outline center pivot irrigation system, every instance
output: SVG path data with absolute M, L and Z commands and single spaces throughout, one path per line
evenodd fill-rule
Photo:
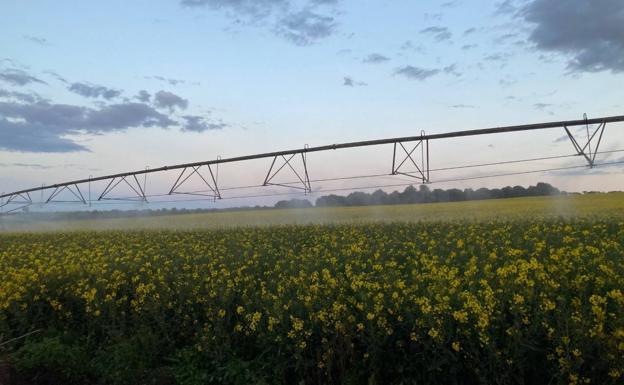
M 98 194 L 97 201 L 112 200 L 121 200 L 139 202 L 148 202 L 148 198 L 178 195 L 192 195 L 214 200 L 232 198 L 255 197 L 259 196 L 228 197 L 223 195 L 221 191 L 266 186 L 279 186 L 298 190 L 303 194 L 313 193 L 311 182 L 399 175 L 411 178 L 420 183 L 445 182 L 450 181 L 431 181 L 430 172 L 436 171 L 570 157 L 582 157 L 586 162 L 585 167 L 591 168 L 624 162 L 595 163 L 596 155 L 602 153 L 624 151 L 622 150 L 600 152 L 599 149 L 607 123 L 624 122 L 624 116 L 613 116 L 589 119 L 584 115 L 584 119 L 459 131 L 427 135 L 422 130 L 420 135 L 335 144 L 259 154 L 173 165 L 70 181 L 0 194 L 0 214 L 14 213 L 36 203 L 41 204 L 68 202 L 91 204 L 91 186 L 93 182 L 105 181 L 106 187 Z M 430 142 L 443 139 L 549 129 L 562 128 L 575 149 L 575 154 L 539 158 L 503 161 L 492 163 L 433 169 L 430 166 Z M 310 153 L 342 149 L 386 145 L 393 145 L 391 157 L 391 173 L 382 174 L 310 180 L 307 159 Z M 218 181 L 218 167 L 222 164 L 248 161 L 264 158 L 272 159 L 267 173 L 262 183 L 258 185 L 220 188 Z M 180 171 L 167 194 L 148 195 L 146 189 L 146 174 L 162 173 L 173 170 Z M 182 189 L 193 175 L 204 186 L 202 191 L 186 191 Z M 120 186 L 125 186 L 133 196 L 121 198 L 111 196 L 112 192 Z M 295 182 L 278 183 L 275 178 L 278 174 L 291 171 Z M 500 176 L 574 168 L 579 166 L 496 175 Z M 580 126 L 584 129 L 582 138 L 572 133 L 571 128 Z M 41 192 L 41 201 L 34 201 L 30 193 Z M 59 200 L 62 193 L 71 200 Z M 454 180 L 476 179 L 481 177 L 474 177 Z M 321 190 L 313 192 L 342 190 Z M 85 197 L 87 189 L 90 193 Z M 367 188 L 385 186 L 372 186 Z M 139 177 L 143 178 L 142 184 Z

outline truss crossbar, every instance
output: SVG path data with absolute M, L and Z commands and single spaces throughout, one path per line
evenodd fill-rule
M 572 143 L 578 155 L 583 156 L 586 160 L 590 168 L 594 167 L 596 156 L 598 152 L 606 125 L 606 122 L 601 122 L 590 135 L 589 127 L 587 125 L 587 140 L 585 144 L 581 146 L 578 141 L 567 126 L 564 126 L 564 128 L 568 137 Z M 595 137 L 599 132 L 598 138 L 594 147 L 592 149 L 592 143 Z
M 276 156 L 273 159 L 264 181 L 262 185 L 265 186 L 271 185 L 291 188 L 300 189 L 307 193 L 312 192 L 307 166 L 306 153 L 301 153 L 301 157 L 303 168 L 303 172 L 296 170 L 291 163 L 297 154 L 291 154 L 288 158 L 284 155 Z M 282 183 L 273 182 L 273 179 L 287 166 L 297 178 L 302 185 Z M 273 171 L 278 158 L 281 158 L 284 162 L 277 170 Z
M 402 175 L 419 179 L 424 183 L 429 183 L 429 178 L 428 173 L 429 169 L 428 164 L 425 160 L 425 145 L 422 141 L 418 141 L 412 149 L 408 151 L 404 144 L 400 142 L 394 143 L 393 158 L 393 166 L 391 175 Z M 401 162 L 396 166 L 396 162 L 397 148 L 399 147 L 404 151 L 405 156 Z M 402 166 L 406 164 L 406 162 L 416 168 L 416 172 L 406 172 L 400 170 Z M 419 148 L 421 149 L 420 154 L 420 165 L 414 158 L 414 152 Z
M 33 204 L 32 198 L 28 192 L 23 193 L 19 193 L 8 195 L 8 199 L 5 201 L 0 201 L 0 213 L 5 214 L 12 213 L 24 209 L 29 206 Z
M 88 204 L 80 189 L 78 185 L 74 184 L 72 189 L 72 185 L 64 186 L 59 188 L 59 187 L 55 188 L 55 189 L 45 202 L 46 203 L 54 202 L 58 203 L 62 203 L 79 202 L 84 204 Z M 61 200 L 55 199 L 65 190 L 69 191 L 77 200 Z
M 106 187 L 97 200 L 99 201 L 104 200 L 137 200 L 147 202 L 147 197 L 144 188 L 138 180 L 137 174 L 132 174 L 132 181 L 136 186 L 132 183 L 127 180 L 127 176 L 115 177 L 111 179 Z M 124 182 L 136 195 L 136 197 L 120 198 L 113 198 L 108 196 L 120 183 Z
M 185 167 L 179 175 L 169 192 L 168 195 L 179 194 L 192 195 L 207 196 L 216 199 L 222 199 L 215 176 L 210 165 L 206 165 L 210 175 L 211 184 L 208 180 L 199 170 L 202 166 L 197 166 Z M 209 190 L 192 191 L 188 192 L 177 190 L 188 180 L 194 175 L 198 175 L 205 186 L 207 186 Z M 192 169 L 192 171 L 185 176 L 187 169 Z

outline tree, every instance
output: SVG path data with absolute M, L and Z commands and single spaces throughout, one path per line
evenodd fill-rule
M 313 207 L 313 206 L 310 201 L 309 201 L 305 199 L 292 199 L 290 200 L 285 200 L 279 201 L 273 206 L 276 208 L 308 208 Z

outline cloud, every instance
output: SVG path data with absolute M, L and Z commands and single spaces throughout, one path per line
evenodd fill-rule
M 333 17 L 315 12 L 320 7 L 339 5 L 340 0 L 312 0 L 304 1 L 282 0 L 181 0 L 180 4 L 188 8 L 196 8 L 205 7 L 219 11 L 224 11 L 228 17 L 238 24 L 242 22 L 252 25 L 263 27 L 270 25 L 273 33 L 299 46 L 309 45 L 329 36 L 335 32 L 337 24 Z
M 406 40 L 400 47 L 401 50 L 408 51 L 412 51 L 422 53 L 426 52 L 425 51 L 425 47 L 421 44 L 416 45 L 410 40 Z
M 389 58 L 385 56 L 378 53 L 372 53 L 362 60 L 363 63 L 374 64 L 376 64 L 386 62 L 390 60 Z
M 33 92 L 26 93 L 22 92 L 3 90 L 5 89 L 0 89 L 0 98 L 5 99 L 14 99 L 23 102 L 33 103 L 43 99 L 39 95 Z
M 43 169 L 49 169 L 53 168 L 53 166 L 43 165 L 44 164 L 28 163 L 21 163 L 17 162 L 9 163 L 1 163 L 0 161 L 0 167 L 18 167 L 22 168 Z
M 49 75 L 61 82 L 67 84 L 69 83 L 66 79 L 57 73 L 53 71 L 51 71 L 47 70 L 49 71 L 44 71 L 44 73 Z
M 359 81 L 356 81 L 352 78 L 348 76 L 345 76 L 343 79 L 343 86 L 353 87 L 356 86 L 367 86 L 367 83 Z
M 552 106 L 552 104 L 546 103 L 535 103 L 534 102 L 533 107 L 538 110 L 543 110 L 547 108 Z
M 477 108 L 473 105 L 465 104 L 455 104 L 455 105 L 448 106 L 455 109 L 470 109 Z
M 494 53 L 488 55 L 484 57 L 484 60 L 488 61 L 499 62 L 506 62 L 512 55 L 509 53 Z
M 508 64 L 510 59 L 513 57 L 513 53 L 509 52 L 500 52 L 496 53 L 492 53 L 483 57 L 483 61 L 487 62 L 493 66 L 496 66 L 501 69 L 505 68 Z
M 119 97 L 121 95 L 121 91 L 119 90 L 108 88 L 107 87 L 83 82 L 76 82 L 71 84 L 67 89 L 72 92 L 87 98 L 97 98 L 101 97 L 107 100 Z
M 287 0 L 183 0 L 179 3 L 186 7 L 208 7 L 217 10 L 225 10 L 233 13 L 236 15 L 241 15 L 253 18 L 262 18 L 266 17 L 270 14 L 277 8 L 285 7 L 289 4 Z
M 436 41 L 441 41 L 448 40 L 452 37 L 452 33 L 449 31 L 447 27 L 435 26 L 431 26 L 420 31 L 421 34 L 429 34 L 433 36 Z
M 459 2 L 458 0 L 450 0 L 452 1 L 448 1 L 441 4 L 440 6 L 444 8 L 451 8 L 456 6 L 460 3 Z
M 519 35 L 516 33 L 506 33 L 496 38 L 495 40 L 497 43 L 501 43 L 508 40 L 516 38 Z
M 442 19 L 443 15 L 442 13 L 424 13 L 423 17 L 425 21 L 433 20 L 438 21 L 439 21 Z
M 468 50 L 476 48 L 478 46 L 475 44 L 466 44 L 461 47 L 462 50 Z
M 97 110 L 92 110 L 87 113 L 83 126 L 92 132 L 115 131 L 135 127 L 153 127 L 166 128 L 170 126 L 176 125 L 176 122 L 166 115 L 159 113 L 151 107 L 142 103 L 123 103 L 104 106 Z
M 151 96 L 150 93 L 144 90 L 140 90 L 138 94 L 134 97 L 138 100 L 144 103 L 149 103 L 150 101 Z
M 156 75 L 157 76 L 146 76 L 143 78 L 148 79 L 152 79 L 161 81 L 170 84 L 168 85 L 176 86 L 179 84 L 185 84 L 186 82 L 185 80 L 165 77 Z
M 216 123 L 207 121 L 205 117 L 193 115 L 186 115 L 181 117 L 185 120 L 185 122 L 182 127 L 182 131 L 201 132 L 212 130 L 220 130 L 229 126 L 228 124 L 221 122 Z
M 508 75 L 504 78 L 499 79 L 498 84 L 503 87 L 508 87 L 513 85 L 517 83 L 518 81 L 517 79 L 513 78 L 509 75 Z
M 5 69 L 0 72 L 0 80 L 14 86 L 24 86 L 33 83 L 47 84 L 46 82 L 31 75 L 22 70 L 18 69 Z
M 554 143 L 567 142 L 569 140 L 569 136 L 568 135 L 564 135 L 557 138 L 552 142 Z
M 123 130 L 133 127 L 151 127 L 156 126 L 165 128 L 176 124 L 168 116 L 160 113 L 150 106 L 140 103 L 125 103 L 108 105 L 98 108 L 92 108 L 74 105 L 50 103 L 46 101 L 41 101 L 34 103 L 0 102 L 0 117 L 16 121 L 42 125 L 48 127 L 47 131 L 67 133 L 77 133 L 81 131 L 92 133 L 99 133 L 109 131 Z
M 13 122 L 0 118 L 0 150 L 23 152 L 46 152 L 50 153 L 59 152 L 65 152 L 88 151 L 86 147 L 76 143 L 69 139 L 63 137 L 55 132 L 46 131 L 45 127 L 39 124 L 19 123 Z
M 23 35 L 23 37 L 24 39 L 42 46 L 46 46 L 50 44 L 49 43 L 45 38 L 28 35 Z
M 318 14 L 310 10 L 306 9 L 298 12 L 290 13 L 280 19 L 276 28 L 276 33 L 297 45 L 303 46 L 312 44 L 322 39 L 330 36 L 335 30 L 337 25 L 335 20 L 331 17 Z
M 410 79 L 417 80 L 424 80 L 430 77 L 437 75 L 440 71 L 439 69 L 428 69 L 406 65 L 395 70 L 395 75 L 400 75 Z
M 469 35 L 474 33 L 478 30 L 476 29 L 478 28 L 472 27 L 467 29 L 462 33 L 465 35 Z
M 504 0 L 497 3 L 496 6 L 495 15 L 516 14 L 521 7 L 523 2 L 525 3 L 529 0 Z
M 443 72 L 447 74 L 451 74 L 458 77 L 462 75 L 457 69 L 457 65 L 456 64 L 452 64 L 443 68 Z
M 166 108 L 172 112 L 175 108 L 182 109 L 186 109 L 188 106 L 188 100 L 185 99 L 171 92 L 161 90 L 154 94 L 154 99 L 153 103 L 157 108 L 162 109 Z
M 108 132 L 121 131 L 136 127 L 152 127 L 167 128 L 179 124 L 168 116 L 158 112 L 151 106 L 140 103 L 125 103 L 108 105 L 98 108 L 92 108 L 80 106 L 63 104 L 55 104 L 44 101 L 38 101 L 34 103 L 0 102 L 0 149 L 14 151 L 47 152 L 61 152 L 84 151 L 89 149 L 66 137 L 86 133 L 95 134 Z
M 586 72 L 610 71 L 614 73 L 624 72 L 624 2 L 620 0 L 570 0 L 566 1 L 534 0 L 521 8 L 515 15 L 534 26 L 528 39 L 540 50 L 558 53 L 568 58 L 568 67 L 571 71 Z

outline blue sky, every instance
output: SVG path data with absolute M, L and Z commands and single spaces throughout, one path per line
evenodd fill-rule
M 85 2 L 56 1 L 6 2 L 0 9 L 0 186 L 5 191 L 82 177 L 170 164 L 329 143 L 438 132 L 554 120 L 578 119 L 585 111 L 591 117 L 624 114 L 624 3 L 617 0 L 575 0 L 564 3 L 546 0 L 493 1 L 271 0 L 176 0 Z M 434 163 L 439 166 L 571 153 L 570 144 L 556 141 L 563 133 L 558 131 L 521 136 L 484 137 L 464 142 L 441 143 L 435 150 Z M 388 169 L 388 148 L 311 158 L 314 177 L 362 174 Z M 569 190 L 621 188 L 622 179 L 618 169 L 574 177 L 557 174 L 532 175 L 520 178 L 466 182 L 452 187 L 502 186 L 547 180 Z M 229 185 L 249 184 L 263 178 L 267 164 L 259 163 L 221 170 Z M 624 147 L 616 124 L 607 128 L 605 149 Z M 166 188 L 171 176 L 153 177 L 152 189 Z

